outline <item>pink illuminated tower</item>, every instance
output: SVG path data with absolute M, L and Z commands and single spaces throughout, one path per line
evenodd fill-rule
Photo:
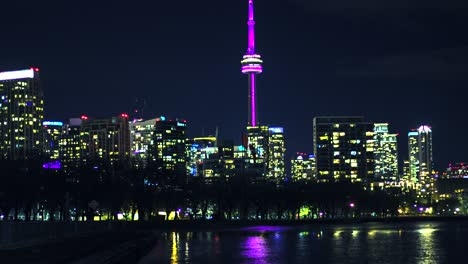
M 248 85 L 249 89 L 248 98 L 248 106 L 249 110 L 248 125 L 254 127 L 258 126 L 257 114 L 256 91 L 256 74 L 261 74 L 263 69 L 262 64 L 263 62 L 260 55 L 255 53 L 255 32 L 254 9 L 254 5 L 253 0 L 249 0 L 249 11 L 248 24 L 248 49 L 241 62 L 242 66 L 242 73 L 247 74 L 248 76 Z

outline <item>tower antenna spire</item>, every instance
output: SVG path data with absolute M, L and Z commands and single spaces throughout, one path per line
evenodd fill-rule
M 263 62 L 260 55 L 255 52 L 255 31 L 254 8 L 254 0 L 249 0 L 248 21 L 247 23 L 248 27 L 248 46 L 246 54 L 243 56 L 243 60 L 241 61 L 242 67 L 242 73 L 248 75 L 248 85 L 249 89 L 248 98 L 248 104 L 249 108 L 248 113 L 248 125 L 254 127 L 258 125 L 257 115 L 256 84 L 256 74 L 260 74 L 263 70 L 262 66 Z

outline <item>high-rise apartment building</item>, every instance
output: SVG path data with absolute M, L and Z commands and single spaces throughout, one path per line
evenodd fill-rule
M 81 138 L 81 130 L 82 118 L 71 118 L 68 124 L 65 124 L 63 128 L 63 134 L 60 140 L 60 160 L 62 164 L 63 169 L 67 175 L 68 174 L 79 168 L 82 163 L 81 157 L 83 156 L 83 152 L 87 149 L 87 145 Z
M 138 167 L 142 166 L 146 166 L 148 159 L 148 155 L 152 145 L 154 145 L 154 136 L 156 125 L 157 118 L 153 119 L 147 120 L 135 120 L 129 124 L 130 131 L 131 151 L 131 155 L 135 166 Z
M 112 163 L 119 162 L 122 164 L 127 164 L 130 160 L 130 133 L 127 113 L 122 115 L 110 118 L 100 119 L 92 119 L 82 115 L 82 120 L 80 136 L 83 146 L 82 159 L 91 162 L 103 161 Z
M 57 121 L 43 121 L 43 128 L 44 140 L 43 138 L 44 146 L 44 151 L 43 149 L 44 157 L 49 161 L 60 161 L 60 142 L 65 131 L 64 130 L 63 122 Z
M 317 179 L 321 182 L 336 182 L 340 181 L 361 182 L 370 182 L 374 180 L 374 127 L 373 123 L 365 122 L 363 117 L 315 117 L 313 121 L 314 139 L 314 151 L 317 167 Z
M 419 136 L 418 138 L 419 154 L 419 179 L 424 182 L 427 182 L 428 178 L 432 177 L 433 167 L 432 141 L 432 130 L 430 126 L 423 125 L 418 128 L 418 132 Z
M 186 153 L 186 131 L 187 125 L 185 120 L 181 121 L 175 120 L 167 120 L 164 118 L 160 118 L 156 120 L 156 128 L 154 134 L 154 145 L 151 151 L 150 162 L 154 164 L 160 181 L 166 184 L 172 185 L 185 184 L 187 180 L 186 175 L 187 170 L 186 163 L 187 156 Z
M 411 181 L 416 182 L 418 181 L 419 175 L 419 134 L 417 131 L 413 130 L 408 133 L 408 142 L 409 164 L 409 176 Z
M 422 125 L 418 129 L 414 129 L 410 132 L 408 134 L 409 160 L 410 164 L 410 173 L 411 177 L 414 181 L 425 182 L 432 174 L 433 167 L 432 144 L 432 128 L 426 125 Z
M 409 161 L 411 181 L 416 184 L 417 194 L 417 198 L 424 203 L 430 203 L 430 202 L 434 193 L 435 183 L 433 176 L 432 178 L 433 173 L 432 144 L 432 128 L 426 125 L 421 125 L 418 129 L 414 129 L 408 133 Z
M 388 123 L 375 123 L 374 126 L 374 147 L 375 169 L 375 177 L 376 181 L 393 182 L 397 181 L 399 177 L 398 168 L 398 157 L 397 134 L 389 134 Z
M 40 86 L 39 73 L 38 67 L 24 70 L 4 72 L 0 72 L 0 159 L 12 160 L 37 159 L 41 158 L 43 150 L 43 139 L 42 124 L 44 117 L 44 105 L 43 92 Z
M 305 153 L 297 153 L 297 157 L 291 160 L 291 177 L 294 182 L 302 181 L 311 182 L 315 181 L 316 171 L 315 155 L 309 155 Z

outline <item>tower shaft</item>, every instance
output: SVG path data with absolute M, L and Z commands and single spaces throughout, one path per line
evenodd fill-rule
M 248 76 L 248 88 L 249 86 L 248 92 L 249 90 L 248 98 L 249 112 L 249 116 L 248 121 L 249 119 L 249 125 L 254 127 L 257 126 L 257 113 L 256 104 L 257 106 L 256 99 L 256 86 L 255 88 L 256 82 L 256 77 L 254 73 L 250 73 Z
M 243 60 L 241 61 L 242 67 L 242 73 L 247 74 L 248 76 L 248 125 L 254 127 L 258 125 L 257 115 L 256 76 L 254 75 L 262 73 L 263 70 L 261 56 L 255 52 L 255 30 L 254 11 L 254 7 L 253 0 L 249 0 L 248 23 L 248 46 L 246 54 L 243 56 Z

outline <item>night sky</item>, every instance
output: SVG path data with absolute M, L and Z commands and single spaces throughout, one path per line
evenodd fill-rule
M 468 55 L 468 5 L 466 1 L 348 0 L 256 0 L 256 15 L 257 49 L 265 61 L 264 72 L 258 79 L 259 119 L 261 123 L 285 127 L 288 160 L 297 151 L 312 152 L 312 120 L 314 116 L 337 115 L 363 115 L 369 121 L 390 123 L 392 132 L 399 133 L 400 160 L 407 157 L 407 131 L 422 124 L 433 126 L 435 168 L 444 169 L 449 162 L 468 161 L 467 119 Z M 96 117 L 105 117 L 131 111 L 135 97 L 142 97 L 148 101 L 146 112 L 149 118 L 161 115 L 189 120 L 189 137 L 213 133 L 217 125 L 222 139 L 234 139 L 238 144 L 247 120 L 247 79 L 240 71 L 240 61 L 247 48 L 247 0 L 169 1 L 56 1 L 3 1 L 0 5 L 0 71 L 10 70 L 33 66 L 39 67 L 46 100 L 46 120 L 64 120 L 84 114 Z

